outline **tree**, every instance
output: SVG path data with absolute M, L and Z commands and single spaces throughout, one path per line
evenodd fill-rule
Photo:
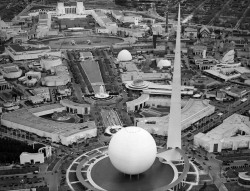
M 115 0 L 115 4 L 124 6 L 125 5 L 127 4 L 127 0 Z

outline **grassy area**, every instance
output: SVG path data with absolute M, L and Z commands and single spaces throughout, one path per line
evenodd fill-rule
M 204 187 L 203 186 L 205 187 L 204 188 L 203 191 L 219 191 L 219 189 L 213 184 L 211 185 L 206 185 L 206 186 L 203 185 L 199 185 L 195 186 L 190 190 L 193 191 L 199 191 L 203 189 L 200 189 Z M 240 191 L 239 189 L 238 191 Z
M 240 186 L 235 182 L 233 183 L 225 183 L 226 188 L 227 186 L 228 191 L 249 191 L 249 188 L 245 188 L 241 186 Z
M 0 170 L 0 175 L 4 175 L 19 174 L 24 174 L 36 171 L 40 170 L 39 169 L 38 167 L 30 167 L 26 168 L 16 169 Z
M 15 162 L 18 163 L 20 162 L 20 158 L 19 157 L 22 152 L 36 153 L 41 146 L 41 144 L 38 148 L 36 143 L 34 150 L 33 147 L 31 145 L 27 145 L 26 143 L 15 140 L 10 139 L 6 138 L 1 138 L 0 141 L 0 163 L 11 163 Z
M 226 175 L 230 178 L 234 178 L 238 177 L 238 172 L 243 172 L 250 171 L 250 167 L 246 167 L 242 168 L 239 168 L 231 169 L 226 172 Z

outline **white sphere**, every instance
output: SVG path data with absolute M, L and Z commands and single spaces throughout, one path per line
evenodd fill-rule
M 112 138 L 109 145 L 108 152 L 111 162 L 116 169 L 126 174 L 132 175 L 137 174 L 143 173 L 151 167 L 155 160 L 157 152 L 157 149 L 155 141 L 151 135 L 145 130 L 139 127 L 130 126 L 132 127 L 127 127 L 122 129 L 115 134 Z
M 118 60 L 122 62 L 127 61 L 131 61 L 132 60 L 132 56 L 130 52 L 128 50 L 124 49 L 125 50 L 120 51 L 117 57 Z

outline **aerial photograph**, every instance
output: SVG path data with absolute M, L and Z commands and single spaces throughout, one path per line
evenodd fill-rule
M 0 0 L 0 191 L 250 191 L 250 0 Z

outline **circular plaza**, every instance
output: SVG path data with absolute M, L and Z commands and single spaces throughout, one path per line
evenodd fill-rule
M 108 154 L 108 146 L 104 146 L 87 151 L 73 161 L 67 170 L 66 179 L 68 184 L 72 191 L 83 190 L 87 189 L 97 191 L 136 191 L 153 191 L 182 190 L 180 189 L 188 190 L 192 189 L 192 185 L 196 185 L 198 181 L 198 171 L 192 162 L 190 162 L 183 151 L 179 149 L 180 154 L 182 155 L 182 159 L 180 161 L 162 162 L 161 157 L 157 156 L 152 166 L 146 171 L 140 174 L 134 175 L 127 175 L 117 170 L 112 164 Z M 161 147 L 157 147 L 157 155 L 167 150 Z

